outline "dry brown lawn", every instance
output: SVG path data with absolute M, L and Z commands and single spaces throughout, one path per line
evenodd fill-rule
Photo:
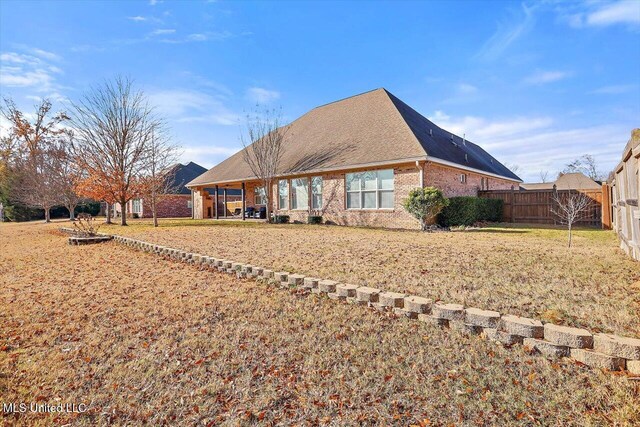
M 2 402 L 85 403 L 91 408 L 84 414 L 1 415 L 0 425 L 290 425 L 637 425 L 640 421 L 640 383 L 624 376 L 593 370 L 568 361 L 550 362 L 519 347 L 508 349 L 472 336 L 378 313 L 366 308 L 275 289 L 253 281 L 237 279 L 131 250 L 112 242 L 90 246 L 67 246 L 66 239 L 50 225 L 0 225 L 0 392 Z M 268 232 L 285 235 L 291 231 L 276 228 Z M 403 240 L 412 234 L 398 234 Z M 198 233 L 214 232 L 203 228 Z
M 184 220 L 180 221 L 167 220 L 157 229 L 150 228 L 147 221 L 139 221 L 126 228 L 116 226 L 105 229 L 115 233 L 135 235 L 143 240 L 246 263 L 361 285 L 367 285 L 513 314 L 628 336 L 640 337 L 640 264 L 631 260 L 619 249 L 615 235 L 610 231 L 583 229 L 575 232 L 574 247 L 569 251 L 566 245 L 566 230 L 550 228 L 494 227 L 473 231 L 446 233 L 429 233 L 329 226 L 279 225 Z

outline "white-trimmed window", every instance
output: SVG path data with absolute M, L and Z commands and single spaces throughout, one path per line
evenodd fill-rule
M 142 206 L 141 199 L 133 199 L 132 202 L 132 213 L 141 214 L 142 212 Z
M 309 178 L 298 178 L 291 180 L 291 210 L 305 210 L 309 208 Z
M 188 209 L 192 209 L 193 208 L 193 204 L 191 200 L 189 200 L 188 199 L 187 204 Z
M 289 209 L 289 189 L 287 180 L 279 180 L 278 185 L 278 203 L 279 209 L 285 210 Z
M 254 190 L 254 201 L 256 205 L 262 205 L 266 204 L 266 195 L 265 188 L 262 186 L 256 186 Z
M 466 184 L 467 180 L 467 176 L 464 172 L 462 175 L 461 173 L 459 179 L 461 183 Z
M 321 176 L 311 177 L 311 183 L 312 205 L 312 209 L 318 210 L 322 208 L 322 199 L 323 179 Z
M 393 209 L 394 205 L 394 173 L 393 169 L 362 172 L 346 174 L 347 205 L 347 209 Z

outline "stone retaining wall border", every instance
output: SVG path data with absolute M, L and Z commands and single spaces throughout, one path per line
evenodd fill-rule
M 626 370 L 633 375 L 640 375 L 640 339 L 624 337 L 608 334 L 592 334 L 589 330 L 548 323 L 544 324 L 538 320 L 472 307 L 438 301 L 434 302 L 430 299 L 363 286 L 350 285 L 331 280 L 272 270 L 257 266 L 180 250 L 121 236 L 114 235 L 113 240 L 128 247 L 179 261 L 198 265 L 235 275 L 239 278 L 253 278 L 287 289 L 297 289 L 318 294 L 325 294 L 332 299 L 371 307 L 381 311 L 391 311 L 395 314 L 445 327 L 453 328 L 472 334 L 476 334 L 510 347 L 516 344 L 522 345 L 532 351 L 550 358 L 569 357 L 587 366 L 613 371 Z

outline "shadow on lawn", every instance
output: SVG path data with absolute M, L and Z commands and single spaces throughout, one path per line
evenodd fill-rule
M 488 233 L 509 234 L 528 234 L 532 232 L 531 230 L 519 230 L 497 229 L 476 229 L 474 230 L 466 230 L 467 232 L 474 233 Z

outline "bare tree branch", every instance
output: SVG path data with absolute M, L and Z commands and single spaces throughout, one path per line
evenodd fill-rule
M 241 135 L 241 141 L 243 145 L 243 159 L 249 166 L 256 178 L 260 180 L 265 190 L 266 214 L 270 221 L 271 203 L 271 194 L 273 181 L 279 172 L 278 168 L 283 155 L 283 141 L 289 129 L 289 126 L 281 126 L 281 112 L 267 109 L 261 110 L 258 105 L 254 113 L 247 115 L 246 134 Z
M 568 229 L 568 246 L 571 247 L 572 243 L 572 229 L 574 224 L 587 217 L 591 208 L 593 203 L 592 199 L 585 194 L 572 190 L 560 192 L 555 191 L 553 196 L 554 206 L 551 211 L 556 215 L 561 224 L 567 225 Z
M 148 147 L 152 143 L 153 133 L 163 125 L 149 105 L 143 92 L 134 90 L 132 81 L 128 78 L 118 77 L 112 81 L 108 81 L 84 95 L 79 102 L 73 104 L 74 110 L 72 121 L 75 134 L 74 143 L 75 157 L 87 175 L 96 177 L 102 186 L 107 199 L 117 201 L 122 207 L 121 225 L 126 225 L 126 203 L 139 195 L 141 188 L 141 179 L 148 165 Z

